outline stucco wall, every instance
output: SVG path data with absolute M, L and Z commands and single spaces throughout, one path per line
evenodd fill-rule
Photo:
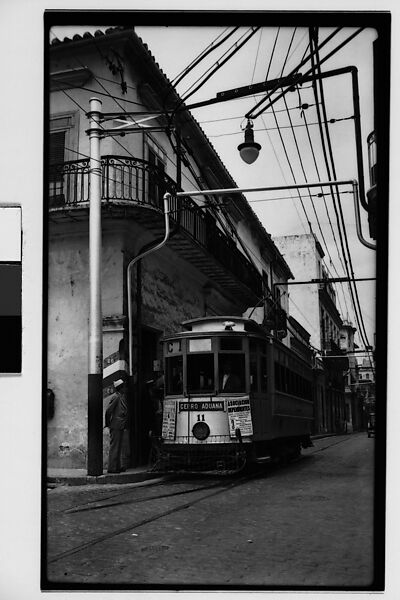
M 293 235 L 274 238 L 274 241 L 288 264 L 292 272 L 295 277 L 295 281 L 308 281 L 313 278 L 319 278 L 319 273 L 318 254 L 316 248 L 314 237 L 311 235 Z M 319 306 L 318 285 L 313 284 L 307 285 L 292 285 L 288 286 L 289 300 L 289 314 L 295 318 L 311 335 L 310 340 L 311 345 L 320 348 L 321 344 L 320 333 L 320 319 Z
M 74 233 L 66 232 L 50 238 L 49 243 L 48 278 L 49 287 L 48 300 L 48 386 L 55 392 L 55 414 L 48 424 L 48 446 L 49 466 L 76 466 L 85 464 L 87 440 L 88 321 L 89 301 L 89 281 L 88 240 L 86 231 L 82 230 Z M 122 313 L 122 296 L 120 292 L 122 283 L 122 255 L 120 250 L 119 233 L 104 235 L 103 240 L 102 269 L 103 315 L 117 315 Z M 117 332 L 111 332 L 104 335 L 104 356 L 118 349 L 118 344 L 121 334 Z

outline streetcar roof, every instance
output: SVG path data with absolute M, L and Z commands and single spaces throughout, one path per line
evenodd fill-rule
M 229 316 L 207 316 L 188 320 L 182 323 L 182 327 L 187 331 L 190 331 L 194 333 L 201 332 L 252 332 L 256 332 L 262 335 L 266 334 L 264 329 L 257 323 L 253 320 L 248 318 L 228 315 Z

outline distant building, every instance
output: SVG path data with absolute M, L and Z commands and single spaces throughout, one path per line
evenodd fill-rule
M 357 346 L 354 341 L 354 335 L 356 330 L 350 322 L 344 321 L 340 334 L 340 349 L 348 354 L 349 368 L 345 376 L 345 393 L 346 415 L 346 425 L 349 432 L 363 429 L 364 425 L 363 414 L 363 400 L 360 392 L 359 379 L 359 367 L 355 352 Z
M 276 237 L 273 238 L 295 277 L 294 283 L 289 286 L 289 314 L 310 331 L 310 343 L 321 357 L 315 359 L 315 432 L 346 432 L 347 424 L 344 381 L 344 375 L 347 371 L 349 363 L 344 351 L 340 347 L 340 336 L 343 324 L 340 314 L 336 306 L 336 294 L 331 282 L 312 283 L 312 279 L 327 280 L 328 276 L 323 265 L 324 252 L 315 235 L 309 234 Z
M 360 394 L 363 407 L 363 427 L 367 425 L 368 414 L 371 412 L 375 412 L 376 402 L 375 368 L 374 360 L 371 358 L 364 358 L 361 364 L 358 365 L 359 385 Z

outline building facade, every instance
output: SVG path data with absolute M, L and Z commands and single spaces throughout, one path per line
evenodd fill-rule
M 340 349 L 348 354 L 349 368 L 345 378 L 345 392 L 346 414 L 346 427 L 349 432 L 361 430 L 364 426 L 362 393 L 360 393 L 359 376 L 359 367 L 355 352 L 358 347 L 354 340 L 354 334 L 356 330 L 350 322 L 344 320 L 340 335 Z
M 276 237 L 274 241 L 292 270 L 296 280 L 289 286 L 289 313 L 310 332 L 310 344 L 316 352 L 314 363 L 315 387 L 314 403 L 315 423 L 315 433 L 337 432 L 341 433 L 347 431 L 347 423 L 344 381 L 344 375 L 348 370 L 348 360 L 344 352 L 340 347 L 340 339 L 343 323 L 336 305 L 336 293 L 328 278 L 323 262 L 324 253 L 320 244 L 314 234 L 295 235 Z
M 176 200 L 175 191 L 229 188 L 237 186 L 191 113 L 185 109 L 175 91 L 146 46 L 132 29 L 112 28 L 105 31 L 52 41 L 49 55 L 49 66 L 48 243 L 48 300 L 47 385 L 54 393 L 54 415 L 48 419 L 48 466 L 84 467 L 87 456 L 87 412 L 89 257 L 89 143 L 87 134 L 89 98 L 97 95 L 102 101 L 101 175 L 102 235 L 101 276 L 102 283 L 104 408 L 113 378 L 132 364 L 129 401 L 130 423 L 125 446 L 128 464 L 133 466 L 147 463 L 152 418 L 146 382 L 159 376 L 162 368 L 161 338 L 179 329 L 182 321 L 205 315 L 252 315 L 259 321 L 271 322 L 271 330 L 278 332 L 286 321 L 287 293 L 274 297 L 275 282 L 285 291 L 285 284 L 292 274 L 286 262 L 242 194 L 234 194 L 228 203 L 211 194 Z M 141 254 L 158 244 L 165 235 L 164 192 L 172 193 L 169 240 L 161 249 L 136 262 Z M 122 137 L 108 134 L 105 129 L 120 126 L 122 121 L 131 121 L 136 132 Z M 107 460 L 108 435 L 104 433 L 103 446 L 104 466 Z M 142 117 L 152 124 L 150 131 L 140 127 Z M 128 269 L 133 260 L 132 283 L 128 290 Z
M 362 425 L 364 429 L 367 427 L 368 421 L 368 417 L 370 413 L 375 413 L 376 409 L 376 395 L 375 372 L 375 365 L 371 356 L 368 358 L 363 358 L 362 362 L 358 365 L 359 385 L 360 402 L 362 406 Z

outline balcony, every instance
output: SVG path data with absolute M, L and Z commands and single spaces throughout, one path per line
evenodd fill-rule
M 233 294 L 247 306 L 254 306 L 262 295 L 262 279 L 258 271 L 237 248 L 235 243 L 218 227 L 212 213 L 203 210 L 189 197 L 176 199 L 173 195 L 176 190 L 176 184 L 167 174 L 147 161 L 123 156 L 104 156 L 101 161 L 102 179 L 102 204 L 108 215 L 119 215 L 126 214 L 126 209 L 130 210 L 131 216 L 144 227 L 151 230 L 158 237 L 163 233 L 163 194 L 168 191 L 172 194 L 171 219 L 171 227 L 175 230 L 168 243 L 171 248 L 202 271 L 207 276 Z M 51 220 L 55 221 L 68 215 L 76 219 L 81 211 L 86 215 L 88 210 L 90 190 L 89 173 L 89 159 L 84 159 L 51 166 L 49 170 L 49 207 Z
M 324 365 L 331 370 L 336 371 L 347 371 L 349 368 L 349 360 L 347 356 L 345 351 L 341 350 L 339 346 L 335 342 L 332 338 L 324 338 L 322 341 L 322 349 L 325 354 L 323 358 Z

